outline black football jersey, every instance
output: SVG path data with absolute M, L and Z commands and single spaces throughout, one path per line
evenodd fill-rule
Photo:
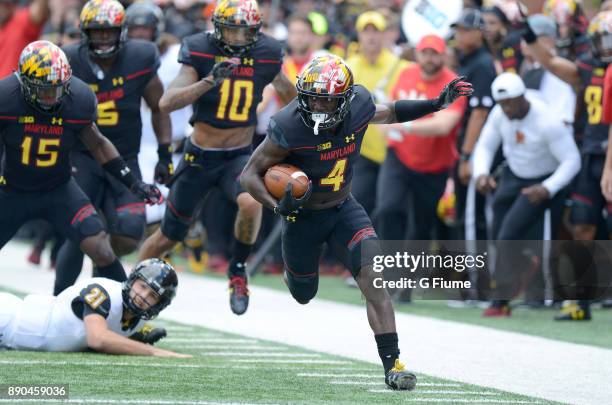
M 297 100 L 294 100 L 271 118 L 267 133 L 268 138 L 281 147 L 291 152 L 285 162 L 300 167 L 312 182 L 314 192 L 338 192 L 346 187 L 350 187 L 354 165 L 359 157 L 361 144 L 369 123 L 374 116 L 376 109 L 372 96 L 366 88 L 360 85 L 355 85 L 355 91 L 351 102 L 350 109 L 341 125 L 335 131 L 327 130 L 315 135 L 313 129 L 305 125 L 299 113 Z
M 518 73 L 519 70 L 524 58 L 521 49 L 521 33 L 518 31 L 511 31 L 504 39 L 500 50 L 497 56 L 498 59 L 504 72 Z
M 100 130 L 115 146 L 124 158 L 133 158 L 139 153 L 142 130 L 142 124 L 140 112 L 141 102 L 146 86 L 156 74 L 160 64 L 159 53 L 155 44 L 147 41 L 137 40 L 128 40 L 119 52 L 112 66 L 108 72 L 103 72 L 90 58 L 87 47 L 83 44 L 68 45 L 64 50 L 69 60 L 74 76 L 78 77 L 89 85 L 95 93 L 98 100 L 98 115 L 97 124 Z M 84 145 L 78 148 L 85 151 Z
M 86 84 L 74 76 L 71 80 L 68 94 L 62 102 L 62 108 L 54 114 L 46 114 L 37 110 L 27 103 L 22 95 L 19 82 L 15 75 L 11 75 L 0 81 L 0 142 L 4 143 L 5 153 L 0 184 L 21 191 L 48 191 L 68 181 L 71 176 L 71 167 L 69 158 L 70 150 L 74 148 L 81 131 L 96 120 L 96 99 L 94 94 Z
M 260 34 L 255 46 L 246 54 L 241 57 L 241 64 L 221 85 L 208 91 L 199 98 L 194 105 L 194 112 L 191 123 L 202 122 L 217 128 L 226 128 L 243 127 L 255 125 L 257 120 L 256 111 L 257 106 L 261 100 L 264 87 L 270 83 L 281 70 L 283 55 L 281 44 L 274 39 L 264 34 Z M 217 45 L 215 40 L 211 33 L 204 32 L 189 36 L 182 41 L 178 62 L 191 66 L 197 71 L 199 79 L 208 76 L 215 64 L 228 58 Z
M 607 149 L 609 125 L 604 124 L 602 120 L 603 114 L 603 96 L 604 80 L 607 64 L 597 61 L 591 57 L 584 57 L 577 60 L 577 65 L 584 90 L 584 105 L 586 109 L 586 123 L 582 146 L 582 152 L 592 154 L 605 154 Z

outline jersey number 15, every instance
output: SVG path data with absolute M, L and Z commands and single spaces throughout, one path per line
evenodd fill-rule
M 35 159 L 31 159 L 32 144 L 35 139 L 31 136 L 25 136 L 25 137 L 21 145 L 22 152 L 22 156 L 21 160 L 23 165 L 27 166 L 30 165 L 32 160 L 34 160 L 35 167 L 50 167 L 56 164 L 58 156 L 58 151 L 60 144 L 60 139 L 55 139 L 37 138 L 38 145 Z M 49 150 L 49 147 L 57 149 L 55 150 Z

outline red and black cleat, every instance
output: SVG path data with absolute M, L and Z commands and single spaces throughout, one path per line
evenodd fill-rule
M 248 308 L 249 302 L 249 292 L 247 284 L 247 280 L 246 276 L 240 276 L 236 275 L 231 277 L 229 282 L 230 300 L 230 305 L 231 309 L 235 314 L 240 315 L 244 314 Z

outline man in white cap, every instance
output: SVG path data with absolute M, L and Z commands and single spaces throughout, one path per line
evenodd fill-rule
M 490 113 L 476 146 L 473 158 L 473 175 L 476 180 L 476 187 L 482 193 L 487 193 L 495 189 L 493 200 L 493 235 L 495 240 L 528 240 L 536 224 L 542 223 L 546 209 L 551 209 L 551 224 L 559 223 L 554 218 L 560 218 L 562 203 L 561 190 L 567 186 L 580 169 L 580 156 L 570 130 L 550 108 L 537 98 L 525 96 L 526 89 L 522 79 L 514 73 L 503 73 L 496 78 L 492 85 L 492 94 L 497 104 Z M 505 257 L 508 249 L 501 249 L 498 253 L 494 277 L 496 286 L 493 304 L 483 315 L 488 316 L 510 316 L 509 293 L 517 260 L 521 259 L 515 250 L 513 258 Z M 501 144 L 507 162 L 498 185 L 497 180 L 489 172 L 495 153 Z

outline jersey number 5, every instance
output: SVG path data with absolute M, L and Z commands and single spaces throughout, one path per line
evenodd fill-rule
M 34 161 L 36 167 L 49 167 L 56 164 L 58 155 L 58 151 L 60 144 L 60 139 L 53 139 L 37 138 L 38 144 L 36 157 Z M 25 136 L 25 137 L 21 145 L 22 153 L 22 164 L 28 166 L 31 162 L 31 154 L 32 144 L 34 140 L 32 136 Z M 49 150 L 49 147 L 56 147 L 56 150 Z
M 226 79 L 223 82 L 219 91 L 221 96 L 216 116 L 217 119 L 221 120 L 228 119 L 231 121 L 240 122 L 244 122 L 248 120 L 249 110 L 253 101 L 253 90 L 254 86 L 252 81 L 248 80 L 236 80 Z M 241 103 L 243 93 L 244 91 L 244 101 L 242 107 L 239 112 L 239 107 Z M 229 108 L 229 113 L 226 118 L 226 114 L 230 98 L 231 98 L 231 104 Z
M 337 161 L 332 169 L 328 175 L 320 180 L 320 185 L 328 186 L 332 186 L 334 192 L 341 190 L 341 186 L 344 182 L 344 176 L 346 168 L 347 162 L 346 158 Z
M 100 126 L 114 126 L 118 124 L 119 118 L 119 113 L 116 109 L 116 104 L 114 100 L 110 101 L 104 102 L 98 104 L 98 115 L 97 124 Z

